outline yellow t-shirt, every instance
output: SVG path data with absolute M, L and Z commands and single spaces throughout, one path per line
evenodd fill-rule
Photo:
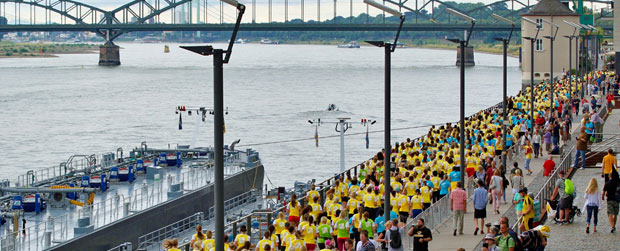
M 264 240 L 259 241 L 257 245 L 259 247 L 259 251 L 270 251 L 271 249 L 275 249 L 274 245 L 272 241 L 267 239 L 262 239 Z M 272 248 L 269 250 L 265 250 L 265 247 L 267 244 Z
M 314 225 L 308 225 L 303 228 L 304 237 L 304 241 L 308 244 L 315 244 L 315 234 L 317 233 L 316 226 Z
M 360 205 L 360 202 L 357 200 L 353 198 L 352 198 L 347 202 L 348 208 L 348 210 L 349 214 L 353 214 L 355 209 Z
M 399 212 L 408 212 L 409 210 L 409 204 L 408 197 L 404 195 L 401 194 L 398 199 Z
M 280 219 L 276 219 L 274 222 L 275 229 L 275 233 L 279 235 L 280 235 L 283 230 L 285 229 L 285 225 L 287 221 L 285 220 Z
M 289 215 L 291 216 L 295 216 L 299 217 L 300 216 L 299 207 L 300 209 L 300 205 L 297 201 L 296 206 L 292 206 L 292 205 L 289 201 L 288 205 L 289 209 Z
M 420 188 L 421 196 L 422 194 L 423 203 L 429 203 L 431 202 L 430 198 L 431 192 L 429 187 L 427 186 L 423 186 Z
M 236 242 L 238 246 L 242 246 L 246 243 L 244 242 L 250 241 L 250 237 L 248 235 L 244 234 L 237 234 L 235 238 L 235 242 Z
M 405 184 L 405 188 L 407 196 L 411 196 L 415 195 L 415 191 L 417 188 L 417 184 L 414 182 L 408 182 Z
M 412 202 L 411 208 L 412 210 L 416 209 L 420 209 L 420 211 L 423 207 L 422 203 L 422 199 L 421 196 L 417 195 L 416 195 L 411 198 L 411 204 Z
M 365 195 L 364 196 L 364 206 L 370 208 L 374 208 L 375 206 L 374 194 L 367 194 Z

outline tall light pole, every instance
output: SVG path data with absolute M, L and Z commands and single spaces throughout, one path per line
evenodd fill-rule
M 573 34 L 569 36 L 563 36 L 569 39 L 569 86 L 569 90 L 571 89 L 572 75 L 572 39 L 577 37 L 575 34 L 578 28 L 574 23 L 564 20 L 562 21 L 566 23 L 575 28 L 574 29 Z M 571 90 L 570 94 L 572 99 L 573 92 Z M 577 87 L 575 82 L 575 92 L 577 91 Z M 576 59 L 577 57 L 577 53 L 575 53 Z
M 385 222 L 389 222 L 390 218 L 390 197 L 391 189 L 390 185 L 391 151 L 391 145 L 390 141 L 391 133 L 391 73 L 391 54 L 395 51 L 399 35 L 401 31 L 405 16 L 398 11 L 378 3 L 371 0 L 364 0 L 363 2 L 376 8 L 384 11 L 400 18 L 400 23 L 393 43 L 381 41 L 365 41 L 368 43 L 380 47 L 384 47 L 385 61 L 385 78 L 384 82 L 385 88 L 384 108 L 385 118 L 384 125 L 385 129 L 384 134 L 384 147 L 385 151 L 384 164 L 384 212 Z
M 507 48 L 511 38 L 515 26 L 514 22 L 508 19 L 493 13 L 492 17 L 499 21 L 509 24 L 512 26 L 511 30 L 507 38 L 493 38 L 496 40 L 502 42 L 503 46 L 503 101 L 502 106 L 503 112 L 502 131 L 503 145 L 502 160 L 502 164 L 505 170 L 507 164 L 506 153 L 506 135 L 507 137 L 506 127 L 508 123 L 507 108 L 507 55 Z
M 213 55 L 214 75 L 214 134 L 215 166 L 214 176 L 215 186 L 214 195 L 215 219 L 215 251 L 224 251 L 224 190 L 224 154 L 223 150 L 224 132 L 224 121 L 223 117 L 224 113 L 223 74 L 223 64 L 227 64 L 231 56 L 234 43 L 242 18 L 246 8 L 245 5 L 239 3 L 235 0 L 221 0 L 224 2 L 235 7 L 238 11 L 237 19 L 228 46 L 226 50 L 220 49 L 214 49 L 211 45 L 203 46 L 181 46 L 181 48 L 191 51 L 204 56 Z
M 554 53 L 553 47 L 554 49 L 554 42 L 556 37 L 559 30 L 559 26 L 551 22 L 544 19 L 541 20 L 546 23 L 552 25 L 551 32 L 552 36 L 544 36 L 544 38 L 546 38 L 550 40 L 550 111 L 552 115 L 554 111 L 554 79 L 553 71 Z M 555 34 L 553 31 L 553 27 L 557 28 L 556 29 Z
M 465 137 L 464 133 L 465 123 L 464 119 L 465 115 L 465 52 L 472 34 L 475 23 L 475 19 L 462 13 L 450 8 L 446 8 L 446 12 L 450 13 L 458 17 L 471 23 L 466 39 L 446 39 L 454 43 L 458 43 L 460 47 L 460 123 L 459 141 L 460 153 L 460 167 L 461 183 L 465 188 Z
M 523 20 L 536 26 L 537 30 L 535 37 L 523 37 L 523 39 L 530 41 L 530 68 L 530 81 L 531 79 L 530 88 L 530 106 L 531 104 L 530 111 L 530 139 L 533 138 L 534 130 L 533 131 L 534 125 L 535 102 L 534 95 L 534 48 L 534 44 L 537 40 L 539 32 L 542 27 L 543 26 L 530 19 L 522 17 Z

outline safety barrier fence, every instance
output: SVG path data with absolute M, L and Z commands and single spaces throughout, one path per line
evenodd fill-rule
M 61 216 L 48 218 L 48 220 L 44 222 L 38 223 L 28 227 L 20 229 L 15 227 L 10 231 L 5 232 L 0 238 L 0 250 L 40 250 L 51 247 L 53 242 L 61 242 L 67 240 L 69 236 L 68 221 L 70 220 L 67 214 Z M 22 223 L 17 221 L 14 222 L 14 226 Z M 16 232 L 15 229 L 19 229 Z
M 201 212 L 197 212 L 197 213 L 171 224 L 139 237 L 138 242 L 138 250 L 145 250 L 147 246 L 156 245 L 161 245 L 162 241 L 169 238 L 173 238 L 178 237 L 180 233 L 189 230 L 194 230 L 195 226 L 202 223 L 204 219 L 204 214 Z

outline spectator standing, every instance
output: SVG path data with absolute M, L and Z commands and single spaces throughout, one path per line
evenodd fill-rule
M 496 237 L 497 246 L 500 251 L 514 251 L 515 249 L 515 241 L 511 235 L 509 233 L 509 229 L 508 223 L 504 222 L 505 223 L 500 223 L 500 235 Z
M 543 167 L 544 171 L 543 176 L 548 176 L 552 173 L 555 168 L 555 163 L 553 160 L 553 155 L 549 155 L 549 158 L 543 163 Z
M 587 150 L 587 143 L 589 139 L 589 138 L 586 132 L 586 128 L 585 127 L 581 127 L 579 136 L 577 137 L 576 138 L 577 142 L 576 143 L 576 147 L 575 160 L 573 166 L 576 169 L 579 163 L 579 158 L 581 158 L 581 165 L 580 169 L 583 170 L 585 167 L 585 154 Z
M 413 250 L 418 251 L 428 251 L 428 243 L 433 240 L 432 239 L 432 233 L 430 229 L 426 228 L 424 224 L 425 224 L 424 219 L 420 218 L 417 222 L 417 225 L 414 224 L 410 230 L 408 231 L 408 235 L 413 237 L 414 239 L 413 246 Z
M 477 235 L 479 229 L 478 224 L 478 219 L 482 220 L 481 221 L 480 228 L 482 227 L 481 234 L 484 234 L 484 229 L 486 214 L 486 208 L 488 201 L 488 192 L 484 187 L 484 183 L 482 180 L 478 180 L 478 187 L 474 191 L 473 197 L 474 211 L 474 219 L 475 227 L 474 235 Z
M 541 153 L 540 149 L 542 138 L 540 134 L 539 127 L 537 127 L 532 138 L 532 144 L 534 153 L 534 157 L 537 158 L 540 156 L 538 155 L 542 156 L 542 151 Z M 539 118 L 541 118 L 540 115 Z
M 602 177 L 604 177 L 605 181 L 605 182 L 609 181 L 611 177 L 612 169 L 618 168 L 617 167 L 617 160 L 612 149 L 608 149 L 608 153 L 603 159 L 603 164 L 601 169 L 602 173 Z
M 403 245 L 403 241 L 401 237 L 404 232 L 404 229 L 400 226 L 399 225 L 398 220 L 395 219 L 388 223 L 389 224 L 385 227 L 387 228 L 386 232 L 386 236 L 388 251 L 402 251 L 404 250 Z
M 587 211 L 587 216 L 586 223 L 587 221 L 586 229 L 586 233 L 589 233 L 590 222 L 593 216 L 594 226 L 592 231 L 597 232 L 598 214 L 601 204 L 601 193 L 598 187 L 598 184 L 595 178 L 592 178 L 590 181 L 588 186 L 585 191 L 584 196 L 585 201 L 583 211 Z
M 462 188 L 463 184 L 459 181 L 455 190 L 450 193 L 450 200 L 451 198 L 450 207 L 453 212 L 453 226 L 454 230 L 453 235 L 456 236 L 457 232 L 457 223 L 458 225 L 458 231 L 461 236 L 463 233 L 463 225 L 464 215 L 466 212 L 467 195 L 466 191 Z
M 566 194 L 565 189 L 565 173 L 562 169 L 559 172 L 559 178 L 555 184 L 555 188 L 553 193 L 552 198 L 559 198 L 559 207 L 558 209 L 560 213 L 560 218 L 557 224 L 568 224 L 568 219 L 569 211 L 572 206 L 572 195 Z
M 529 140 L 526 140 L 524 146 L 523 145 L 525 156 L 525 168 L 527 171 L 528 172 L 527 175 L 531 175 L 532 173 L 531 169 L 530 168 L 530 163 L 532 159 L 532 157 L 533 151 L 532 146 Z
M 607 194 L 607 205 L 608 217 L 610 224 L 611 229 L 611 233 L 614 233 L 616 229 L 615 227 L 618 213 L 619 209 L 618 198 L 619 200 L 618 193 L 618 187 L 620 180 L 618 173 L 616 169 L 612 169 L 611 178 L 607 183 L 606 181 L 604 188 L 603 187 L 602 200 Z
M 523 177 L 520 170 L 517 170 L 515 174 L 511 179 L 511 186 L 513 194 L 516 194 L 524 185 Z

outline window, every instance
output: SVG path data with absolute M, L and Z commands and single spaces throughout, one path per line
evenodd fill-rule
M 535 48 L 535 50 L 538 51 L 543 51 L 543 40 L 541 39 L 537 39 L 535 45 L 536 43 Z
M 540 29 L 543 29 L 543 20 L 542 18 L 538 18 L 535 20 L 537 24 L 538 25 L 542 28 Z

